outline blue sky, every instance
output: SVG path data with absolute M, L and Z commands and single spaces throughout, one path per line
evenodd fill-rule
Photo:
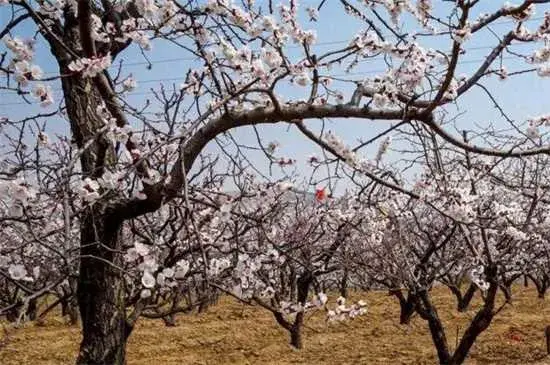
M 194 61 L 189 60 L 190 55 L 164 41 L 154 41 L 152 51 L 146 52 L 153 64 L 152 70 L 147 69 L 143 58 L 136 47 L 132 47 L 119 58 L 128 64 L 124 69 L 126 74 L 132 73 L 139 83 L 139 87 L 129 99 L 142 104 L 150 95 L 150 88 L 159 86 L 161 80 L 164 85 L 180 84 L 189 68 L 198 66 Z M 494 77 L 483 82 L 500 104 L 506 107 L 510 117 L 518 121 L 548 112 L 547 95 L 550 95 L 550 78 L 544 79 L 532 73 L 503 82 Z M 365 24 L 345 14 L 337 0 L 327 0 L 321 11 L 319 23 L 309 23 L 317 32 L 319 45 L 312 49 L 318 54 L 344 45 L 359 31 L 365 28 Z M 485 126 L 491 123 L 501 126 L 505 122 L 481 89 L 474 87 L 469 93 L 458 100 L 458 108 L 449 107 L 450 115 L 461 113 L 456 123 L 459 129 L 473 129 L 476 125 Z M 308 175 L 309 169 L 305 161 L 308 155 L 320 151 L 288 125 L 261 126 L 260 133 L 265 142 L 276 140 L 281 144 L 279 155 L 298 159 L 298 172 Z M 484 30 L 465 43 L 466 53 L 463 57 L 464 62 L 459 65 L 458 74 L 470 75 L 481 63 L 483 59 L 499 41 L 491 31 Z M 352 145 L 359 139 L 367 140 L 383 128 L 388 122 L 352 120 L 327 121 L 330 128 Z M 0 90 L 0 116 L 21 117 L 39 109 L 34 106 L 23 105 L 20 97 Z M 381 61 L 368 61 L 362 63 L 352 72 L 352 78 L 359 80 L 381 73 L 386 68 Z M 55 72 L 56 67 L 45 44 L 39 40 L 37 47 L 36 62 L 47 72 Z M 418 40 L 423 45 L 448 52 L 452 46 L 448 36 Z M 494 11 L 505 2 L 484 0 L 474 10 L 473 18 L 480 13 Z M 49 134 L 66 133 L 67 127 L 66 122 L 53 117 L 48 123 Z M 257 139 L 249 127 L 232 132 L 239 141 L 252 144 Z M 491 30 L 498 35 L 502 35 L 514 26 L 514 22 L 506 18 L 492 26 Z M 531 67 L 515 59 L 505 58 L 502 62 L 510 72 Z M 533 20 L 525 23 L 529 29 L 536 27 L 548 6 L 538 6 Z M 289 99 L 299 95 L 305 91 L 289 85 L 279 91 Z M 447 15 L 450 4 L 433 0 L 436 8 L 435 16 Z M 29 37 L 35 31 L 28 21 L 14 36 Z M 0 29 L 10 18 L 9 7 L 1 7 L 0 12 Z M 403 17 L 402 26 L 411 32 L 419 29 L 409 18 Z M 267 165 L 260 154 L 251 154 L 249 158 L 262 168 Z M 533 49 L 530 45 L 517 45 L 510 49 L 526 54 Z M 301 1 L 303 17 L 306 21 L 305 6 L 316 6 L 320 1 Z M 377 148 L 377 144 L 363 151 L 367 158 L 373 158 Z M 386 157 L 391 161 L 400 157 L 396 152 Z M 299 58 L 299 49 L 291 49 L 290 53 Z M 343 91 L 349 96 L 352 90 L 344 86 Z M 61 91 L 55 91 L 55 96 L 59 101 Z M 263 0 L 256 0 L 257 4 L 268 3 Z M 396 148 L 407 147 L 396 143 Z M 52 84 L 53 89 L 59 89 L 58 85 Z M 1 45 L 0 52 L 5 50 Z

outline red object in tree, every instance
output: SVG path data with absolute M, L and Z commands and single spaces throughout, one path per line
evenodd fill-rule
M 326 193 L 325 188 L 317 188 L 315 192 L 315 197 L 317 201 L 322 201 L 327 197 Z

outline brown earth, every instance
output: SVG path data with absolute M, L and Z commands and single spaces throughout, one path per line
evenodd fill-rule
M 178 317 L 178 327 L 165 327 L 162 321 L 141 320 L 131 337 L 128 348 L 128 365 L 236 364 L 437 364 L 426 323 L 416 316 L 408 326 L 398 325 L 399 308 L 395 299 L 384 292 L 371 292 L 359 296 L 369 302 L 369 312 L 366 316 L 342 323 L 327 324 L 321 312 L 307 318 L 304 336 L 305 349 L 299 351 L 293 350 L 288 344 L 287 334 L 275 322 L 269 313 L 259 308 L 245 306 L 229 298 L 223 298 L 220 303 L 204 314 Z M 550 357 L 545 357 L 544 327 L 550 324 L 550 303 L 537 299 L 535 290 L 518 286 L 514 290 L 514 303 L 505 307 L 494 320 L 489 329 L 480 336 L 468 359 L 467 364 L 550 364 Z M 78 327 L 68 327 L 59 317 L 51 316 L 43 326 L 28 324 L 16 330 L 5 325 L 0 344 L 0 365 L 28 364 L 73 364 L 80 337 Z M 448 342 L 455 345 L 457 334 L 463 332 L 467 322 L 475 313 L 474 308 L 466 313 L 455 312 L 455 300 L 446 289 L 436 288 L 433 300 L 446 324 Z

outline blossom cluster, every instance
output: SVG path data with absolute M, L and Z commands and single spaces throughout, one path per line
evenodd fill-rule
M 46 107 L 54 103 L 52 88 L 49 85 L 39 82 L 43 75 L 42 69 L 36 64 L 32 63 L 34 56 L 34 40 L 22 40 L 19 38 L 6 37 L 4 42 L 7 48 L 13 53 L 13 57 L 10 62 L 9 69 L 13 71 L 16 80 L 20 87 L 24 88 L 28 86 L 31 81 L 35 81 L 33 84 L 32 94 L 40 101 L 42 107 Z

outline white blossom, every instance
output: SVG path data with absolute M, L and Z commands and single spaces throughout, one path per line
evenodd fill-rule
M 141 282 L 144 287 L 150 289 L 155 287 L 156 283 L 155 277 L 148 271 L 144 271 L 141 280 Z
M 25 266 L 20 264 L 13 264 L 8 268 L 8 272 L 10 276 L 13 280 L 20 280 L 24 279 L 27 275 L 27 272 Z

